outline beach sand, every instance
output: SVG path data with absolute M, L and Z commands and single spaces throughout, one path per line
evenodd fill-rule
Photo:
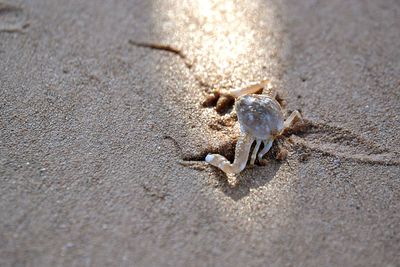
M 313 1 L 178 1 L 34 0 L 0 0 L 0 187 L 0 266 L 399 266 L 400 246 L 400 3 L 394 0 L 374 1 Z M 211 108 L 201 106 L 207 94 L 215 88 L 236 88 L 268 78 L 287 104 L 285 111 L 300 110 L 311 126 L 285 138 L 291 142 L 287 158 L 279 162 L 269 153 L 267 165 L 249 167 L 234 179 L 202 161 L 208 152 L 221 153 L 231 158 L 239 127 L 229 112 L 221 115 Z

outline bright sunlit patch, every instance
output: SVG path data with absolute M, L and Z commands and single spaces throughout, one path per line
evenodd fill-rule
M 279 72 L 279 52 L 284 42 L 280 22 L 275 22 L 276 18 L 275 9 L 269 1 L 253 0 L 185 0 L 179 1 L 155 0 L 155 6 L 153 15 L 155 30 L 159 35 L 151 37 L 160 42 L 180 49 L 193 64 L 189 71 L 191 75 L 211 88 L 207 89 L 226 87 L 229 88 L 247 86 L 252 82 L 259 82 L 266 79 L 273 81 Z M 263 225 L 250 219 L 254 217 L 280 216 L 282 208 L 286 208 L 290 198 L 288 192 L 289 183 L 282 186 L 287 170 L 282 170 L 277 164 L 267 168 L 254 168 L 254 170 L 247 170 L 241 180 L 228 176 L 226 183 L 221 185 L 214 177 L 209 178 L 211 183 L 216 183 L 219 190 L 215 190 L 214 196 L 222 217 L 227 220 L 233 220 L 239 222 L 242 227 L 248 227 L 253 233 L 255 228 L 263 229 Z M 186 140 L 198 140 L 200 133 L 197 128 L 190 128 L 185 130 L 189 136 Z M 215 113 L 208 109 L 204 109 L 204 122 Z M 267 202 L 267 210 L 258 210 L 258 203 Z M 207 156 L 206 161 L 213 161 L 215 156 Z M 194 93 L 187 89 L 188 97 L 193 97 Z M 221 138 L 225 138 L 223 134 L 219 133 Z M 207 180 L 208 175 L 203 173 Z
M 276 60 L 268 55 L 275 53 L 278 46 L 270 32 L 274 32 L 274 37 L 279 30 L 273 22 L 274 20 L 272 7 L 259 1 L 233 0 L 228 1 L 206 0 L 175 1 L 171 7 L 171 1 L 160 1 L 156 15 L 163 32 L 163 41 L 177 45 L 196 62 L 193 69 L 198 77 L 206 83 L 215 86 L 229 87 L 246 85 L 250 82 L 255 82 L 271 77 L 265 70 L 272 70 L 275 68 L 262 66 L 259 63 L 270 66 L 276 64 Z M 261 56 L 264 60 L 259 60 Z
M 193 2 L 194 7 L 193 12 L 199 19 L 202 24 L 201 29 L 204 34 L 202 45 L 202 55 L 214 63 L 214 69 L 221 78 L 227 78 L 226 73 L 231 68 L 238 64 L 237 62 L 247 54 L 251 53 L 251 45 L 254 40 L 252 34 L 252 29 L 245 19 L 244 11 L 235 9 L 234 3 L 230 1 L 221 1 L 217 2 L 209 0 L 199 0 Z

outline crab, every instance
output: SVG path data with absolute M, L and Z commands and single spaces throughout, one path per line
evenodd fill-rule
M 271 148 L 274 140 L 283 133 L 285 129 L 289 129 L 296 123 L 303 120 L 298 110 L 292 112 L 289 117 L 285 120 L 281 106 L 276 99 L 276 92 L 272 90 L 268 90 L 267 94 L 254 94 L 266 88 L 271 89 L 270 85 L 268 81 L 264 81 L 241 89 L 225 90 L 218 91 L 218 95 L 232 97 L 236 99 L 235 104 L 235 108 L 240 126 L 240 135 L 236 145 L 234 162 L 230 163 L 224 156 L 217 154 L 208 154 L 205 159 L 206 162 L 220 169 L 228 174 L 237 174 L 244 170 L 247 164 L 252 144 L 256 142 L 255 146 L 251 155 L 250 161 L 250 165 L 254 165 L 256 158 L 261 161 L 263 157 Z M 261 143 L 263 143 L 263 148 L 260 150 Z

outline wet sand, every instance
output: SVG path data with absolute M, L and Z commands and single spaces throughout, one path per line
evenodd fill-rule
M 218 2 L 206 1 L 93 1 L 11 1 L 1 0 L 0 12 L 0 266 L 398 266 L 400 246 L 400 114 L 400 4 L 396 1 L 257 1 Z M 247 169 L 234 179 L 201 161 L 208 152 L 216 152 L 232 157 L 234 143 L 239 133 L 237 125 L 229 113 L 221 114 L 202 105 L 211 89 L 239 87 L 268 78 L 286 101 L 286 113 L 298 108 L 309 123 L 307 127 L 284 137 L 290 142 L 288 158 L 279 162 L 272 154 L 267 155 L 268 164 Z

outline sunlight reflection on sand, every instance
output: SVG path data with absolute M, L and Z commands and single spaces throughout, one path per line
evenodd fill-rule
M 281 71 L 279 59 L 282 46 L 282 29 L 274 14 L 275 7 L 256 1 L 249 1 L 247 5 L 239 4 L 233 1 L 196 0 L 198 1 L 183 1 L 173 7 L 168 1 L 158 3 L 155 9 L 160 35 L 162 41 L 180 48 L 194 61 L 192 70 L 197 77 L 206 83 L 214 86 L 229 87 L 243 86 L 251 82 L 265 79 L 278 80 Z M 264 167 L 258 166 L 241 174 L 244 180 L 233 186 L 227 179 L 221 190 L 216 190 L 214 195 L 222 216 L 227 220 L 238 220 L 252 228 L 263 226 L 255 222 L 248 224 L 252 218 L 259 218 L 266 217 L 259 213 L 283 215 L 280 209 L 289 205 L 289 195 L 287 191 L 291 181 L 285 176 L 287 166 L 273 165 Z M 267 200 L 270 204 L 271 210 L 255 211 L 258 205 Z M 187 129 L 191 137 L 199 133 Z M 166 17 L 160 16 L 160 11 L 165 11 Z M 210 177 L 214 182 L 218 178 Z M 246 5 L 246 9 L 239 8 Z

